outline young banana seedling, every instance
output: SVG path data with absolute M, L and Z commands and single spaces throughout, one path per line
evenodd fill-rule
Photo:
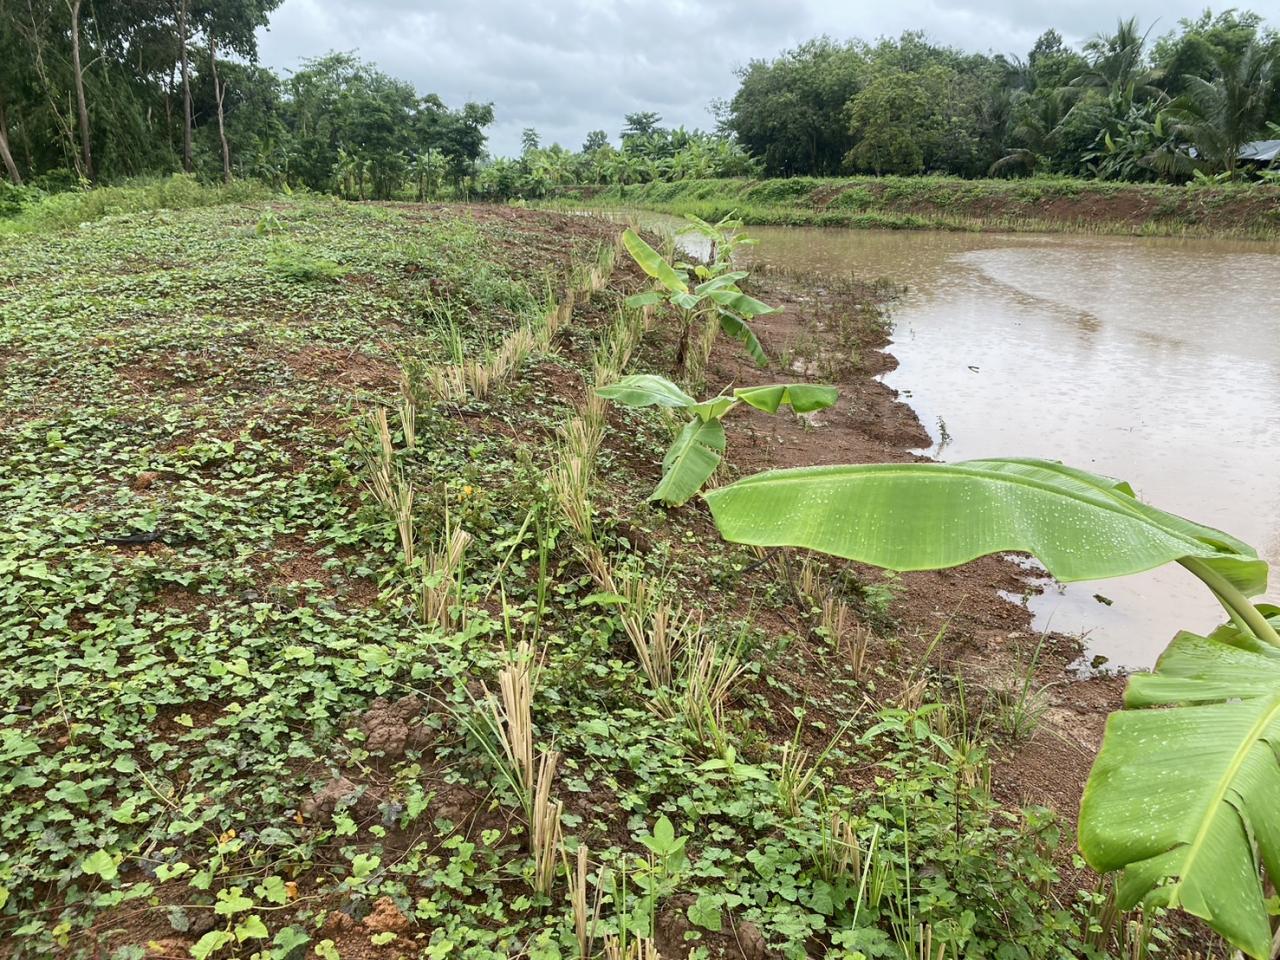
M 721 395 L 700 403 L 664 377 L 642 374 L 628 376 L 596 391 L 599 396 L 632 407 L 656 406 L 685 411 L 691 416 L 663 458 L 663 477 L 649 499 L 678 507 L 699 492 L 721 462 L 726 445 L 726 437 L 722 422 L 725 415 L 741 402 L 772 415 L 785 405 L 801 414 L 821 410 L 834 405 L 838 398 L 837 390 L 831 386 L 804 384 L 781 384 L 735 389 L 731 395 Z
M 736 284 L 749 275 L 747 271 L 722 272 L 692 286 L 688 271 L 673 265 L 629 228 L 623 234 L 623 245 L 643 271 L 657 282 L 656 288 L 628 298 L 627 305 L 638 307 L 667 302 L 677 311 L 682 323 L 681 334 L 676 357 L 677 366 L 688 372 L 690 365 L 690 344 L 694 325 L 700 319 L 714 319 L 726 334 L 740 341 L 760 367 L 767 366 L 768 361 L 760 342 L 748 322 L 756 317 L 780 311 L 743 293 Z
M 748 237 L 741 233 L 742 221 L 731 214 L 712 224 L 691 214 L 684 215 L 688 225 L 679 231 L 678 235 L 696 233 L 709 242 L 708 262 L 704 264 L 679 262 L 675 266 L 688 272 L 701 281 L 709 280 L 731 269 L 735 252 L 741 247 L 758 244 L 758 239 Z

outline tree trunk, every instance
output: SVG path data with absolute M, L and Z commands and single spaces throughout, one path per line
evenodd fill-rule
M 211 27 L 210 32 L 210 55 L 211 71 L 217 107 L 217 120 L 222 152 L 224 179 L 225 183 L 230 184 L 232 180 L 232 172 L 229 147 L 225 131 L 223 102 L 226 88 L 220 84 L 216 66 L 216 41 Z
M 37 9 L 31 0 L 27 2 L 29 21 L 20 28 L 32 48 L 35 72 L 48 103 L 50 114 L 57 129 L 68 163 L 78 175 L 83 175 L 82 162 L 80 158 L 73 127 L 64 115 L 60 104 L 61 92 L 56 90 L 50 79 L 43 56 L 48 19 L 52 11 L 52 6 L 42 5 L 40 11 L 44 21 L 37 19 Z M 23 128 L 23 140 L 28 169 L 34 169 L 30 131 Z
M 188 8 L 189 0 L 180 0 L 179 7 L 178 27 L 180 50 L 180 68 L 183 91 L 184 113 L 183 146 L 183 167 L 185 172 L 191 173 L 193 169 L 192 152 L 192 136 L 193 118 L 189 71 L 187 42 L 188 38 Z
M 81 0 L 68 0 L 68 7 L 71 17 L 71 32 L 73 71 L 78 113 L 84 175 L 91 181 L 94 177 L 91 149 L 90 125 L 84 88 L 80 49 L 80 18 Z
M 3 101 L 0 101 L 0 158 L 3 162 L 11 180 L 18 185 L 22 185 L 22 178 L 12 155 L 9 143 L 6 114 L 4 108 Z

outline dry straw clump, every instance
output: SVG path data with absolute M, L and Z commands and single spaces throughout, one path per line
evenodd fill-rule
M 541 659 L 534 656 L 531 644 L 527 640 L 521 642 L 498 676 L 498 696 L 484 688 L 489 725 L 501 752 L 497 758 L 506 777 L 520 799 L 528 828 L 528 846 L 534 860 L 532 885 L 536 893 L 548 893 L 553 885 L 557 861 L 562 845 L 561 822 L 563 804 L 550 796 L 560 755 L 552 746 L 535 756 L 532 704 L 538 678 L 542 668 Z
M 447 517 L 441 544 L 423 557 L 418 567 L 417 614 L 420 623 L 435 624 L 445 629 L 452 629 L 459 625 L 460 618 L 465 618 L 465 609 L 459 601 L 465 552 L 472 539 L 471 535 L 459 527 L 453 527 Z
M 397 526 L 403 560 L 406 566 L 412 566 L 415 558 L 415 533 L 413 511 L 415 493 L 412 483 L 395 462 L 395 451 L 388 422 L 387 411 L 383 408 L 378 408 L 367 415 L 363 431 L 356 431 L 358 445 L 365 464 L 365 486 Z

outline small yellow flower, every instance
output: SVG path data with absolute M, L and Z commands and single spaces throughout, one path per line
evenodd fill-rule
M 237 834 L 236 830 L 234 828 L 230 828 L 219 837 L 219 844 L 225 844 L 236 838 Z
M 298 886 L 296 882 L 292 881 L 286 881 L 285 886 L 286 897 L 291 900 L 298 896 Z
M 464 499 L 468 498 L 472 496 L 474 492 L 472 485 L 464 485 L 462 489 L 462 498 Z

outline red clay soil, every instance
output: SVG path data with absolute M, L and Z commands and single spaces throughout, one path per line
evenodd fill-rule
M 877 377 L 897 364 L 882 350 L 888 339 L 876 328 L 840 329 L 856 305 L 874 294 L 866 289 L 827 289 L 814 279 L 792 279 L 774 274 L 753 278 L 752 294 L 785 310 L 759 318 L 754 326 L 770 356 L 786 358 L 796 343 L 815 343 L 843 357 L 858 356 L 860 363 L 795 360 L 785 379 L 811 379 L 795 376 L 817 366 L 824 375 L 810 378 L 838 386 L 841 398 L 834 408 L 809 417 L 743 417 L 729 428 L 728 459 L 737 475 L 788 466 L 928 460 L 913 452 L 931 443 L 913 410 Z M 1007 558 L 989 557 L 950 570 L 905 574 L 899 580 L 905 589 L 891 608 L 900 630 L 919 654 L 945 626 L 945 640 L 937 644 L 930 659 L 941 675 L 962 675 L 971 688 L 998 697 L 1017 693 L 1041 636 L 1033 631 L 1028 608 L 1003 598 L 1001 590 L 1018 597 L 1033 589 L 1021 568 Z M 1051 806 L 1074 828 L 1080 794 L 1100 742 L 1107 713 L 1119 706 L 1124 681 L 1111 676 L 1077 679 L 1069 667 L 1081 655 L 1077 644 L 1066 637 L 1049 635 L 1041 649 L 1032 689 L 1042 689 L 1043 717 L 1029 738 L 998 750 L 993 787 L 1002 802 Z M 725 387 L 778 382 L 779 369 L 758 369 L 735 342 L 720 339 L 708 370 L 708 394 Z

